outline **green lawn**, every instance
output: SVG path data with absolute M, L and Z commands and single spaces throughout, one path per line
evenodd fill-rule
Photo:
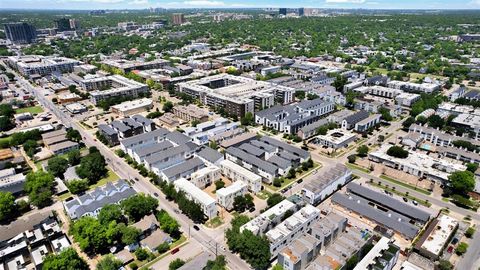
M 0 138 L 0 145 L 2 145 L 10 142 L 11 136 L 7 136 L 9 137 Z
M 44 111 L 42 107 L 40 106 L 34 106 L 30 107 L 22 108 L 15 110 L 15 113 L 23 113 L 28 112 L 32 114 L 36 114 L 41 113 Z
M 118 180 L 119 179 L 118 175 L 109 168 L 108 169 L 108 176 L 100 180 L 95 184 L 90 186 L 89 189 L 94 189 L 97 187 L 104 185 L 109 182 L 113 182 Z
M 368 169 L 351 163 L 346 163 L 346 166 L 351 169 L 355 170 L 359 170 L 366 173 L 370 173 L 371 171 Z
M 271 193 L 265 190 L 263 190 L 256 194 L 257 197 L 263 200 L 267 200 L 271 195 Z
M 422 193 L 426 195 L 431 195 L 431 192 L 427 190 L 422 188 L 416 187 L 407 183 L 405 183 L 401 181 L 390 177 L 385 175 L 381 175 L 380 178 L 399 185 L 416 191 Z
M 224 223 L 222 219 L 218 216 L 212 219 L 208 221 L 207 221 L 205 225 L 210 228 L 216 228 L 223 224 Z

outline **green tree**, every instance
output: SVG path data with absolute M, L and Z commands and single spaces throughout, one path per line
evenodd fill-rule
M 337 75 L 335 80 L 332 85 L 337 91 L 342 92 L 344 87 L 347 82 L 347 80 L 344 76 L 340 75 Z
M 169 266 L 169 270 L 175 270 L 181 267 L 185 264 L 185 263 L 186 262 L 181 259 L 178 258 L 170 262 Z
M 98 152 L 92 152 L 86 156 L 81 159 L 80 165 L 76 167 L 76 172 L 80 177 L 88 179 L 90 184 L 95 184 L 99 180 L 107 175 L 108 171 L 106 168 L 106 163 L 104 157 Z
M 358 156 L 362 157 L 366 157 L 368 153 L 369 149 L 368 146 L 364 145 L 362 145 L 357 148 L 357 152 Z
M 254 116 L 252 112 L 248 112 L 244 115 L 246 116 L 241 117 L 240 120 L 241 124 L 245 126 L 252 125 L 253 125 L 255 120 Z
M 28 140 L 22 144 L 23 148 L 27 155 L 31 158 L 35 155 L 36 151 L 37 151 L 38 145 L 37 141 L 33 140 Z
M 5 116 L 0 116 L 0 131 L 5 132 L 3 131 L 7 131 L 11 129 L 15 126 L 13 122 L 12 118 L 9 118 Z
M 172 217 L 164 210 L 162 209 L 157 213 L 156 217 L 160 224 L 160 228 L 165 232 L 173 236 L 178 236 L 179 234 L 179 229 L 180 227 L 177 221 Z
M 158 201 L 154 198 L 149 195 L 147 196 L 143 194 L 136 194 L 130 197 L 123 201 L 122 200 L 121 206 L 124 212 L 128 217 L 134 221 L 138 221 L 147 215 L 152 213 L 158 206 Z
M 391 146 L 387 151 L 387 155 L 394 157 L 400 158 L 404 159 L 408 157 L 409 153 L 408 151 L 403 149 L 402 147 L 398 146 Z
M 438 270 L 451 270 L 453 269 L 453 265 L 447 260 L 445 260 L 441 259 L 440 261 L 439 259 L 438 266 Z
M 79 150 L 77 149 L 70 151 L 67 155 L 68 161 L 70 165 L 74 166 L 79 164 L 81 160 L 81 154 Z
M 274 192 L 267 200 L 267 204 L 269 208 L 270 208 L 279 203 L 285 199 L 281 194 L 275 193 Z
M 467 165 L 466 163 L 467 169 L 467 171 L 469 171 L 473 173 L 475 173 L 479 166 L 477 163 L 468 163 Z
M 141 233 L 140 230 L 134 227 L 129 226 L 125 226 L 127 227 L 122 228 L 121 232 L 122 236 L 121 238 L 121 242 L 126 245 L 130 245 L 136 243 Z
M 213 260 L 208 260 L 206 266 L 201 270 L 225 270 L 226 268 L 227 263 L 224 255 L 219 255 Z
M 163 111 L 167 113 L 167 112 L 171 112 L 173 110 L 173 106 L 174 106 L 172 102 L 170 101 L 168 101 L 164 103 L 163 106 Z
M 97 219 L 92 217 L 84 216 L 71 223 L 69 230 L 69 234 L 73 236 L 73 238 L 78 244 L 81 250 L 89 254 L 94 254 L 101 253 L 107 250 L 108 244 L 108 240 L 106 236 L 106 227 L 101 224 Z
M 69 162 L 66 159 L 59 156 L 56 156 L 48 160 L 48 172 L 49 172 L 55 176 L 63 179 L 64 178 L 63 176 L 65 172 L 69 166 Z
M 236 196 L 234 199 L 233 206 L 235 210 L 236 211 L 240 213 L 244 212 L 246 208 L 246 201 L 244 197 L 245 196 Z
M 381 118 L 384 120 L 389 122 L 393 120 L 393 118 L 390 113 L 390 110 L 386 108 L 382 107 L 378 109 L 378 111 L 381 115 Z
M 112 255 L 113 254 L 107 254 L 100 259 L 96 267 L 97 270 L 116 270 L 120 269 L 121 266 L 122 268 L 123 263 Z
M 81 258 L 73 248 L 67 248 L 58 254 L 51 253 L 46 256 L 43 262 L 42 269 L 47 270 L 69 270 L 73 269 L 78 270 L 89 270 L 89 267 L 85 260 Z
M 355 163 L 356 159 L 356 155 L 354 154 L 350 155 L 347 157 L 348 162 L 351 163 Z
M 475 231 L 476 231 L 474 227 L 469 227 L 465 232 L 465 236 L 468 238 L 472 238 L 475 233 Z
M 415 123 L 415 118 L 413 117 L 409 117 L 403 121 L 402 124 L 402 125 L 404 129 L 408 129 L 411 125 Z
M 474 175 L 472 172 L 468 171 L 458 171 L 449 175 L 448 179 L 449 179 L 451 189 L 456 193 L 459 194 L 466 194 L 474 189 L 475 185 L 475 180 Z
M 119 222 L 123 222 L 124 220 L 122 213 L 121 207 L 119 205 L 115 204 L 108 204 L 108 205 L 103 206 L 98 215 L 98 219 L 101 224 L 106 225 L 112 222 L 113 221 Z
M 161 253 L 160 254 L 164 253 L 170 249 L 170 244 L 168 242 L 164 242 L 162 243 L 156 248 L 157 252 Z
M 24 187 L 25 192 L 28 194 L 30 203 L 40 208 L 44 207 L 50 204 L 52 200 L 54 183 L 54 177 L 52 174 L 42 171 L 38 171 L 36 172 L 32 172 L 26 175 L 26 181 Z
M 461 242 L 457 247 L 455 250 L 455 253 L 460 256 L 466 253 L 469 246 L 467 243 L 463 242 Z
M 89 186 L 89 184 L 87 180 L 83 179 L 72 179 L 67 182 L 67 186 L 69 190 L 72 194 L 78 194 L 88 190 Z
M 79 142 L 82 140 L 82 137 L 79 131 L 75 129 L 71 128 L 67 130 L 67 132 L 66 137 L 70 140 L 72 141 Z
M 216 190 L 218 190 L 225 187 L 225 182 L 221 181 L 223 180 L 218 180 L 214 182 L 216 183 L 215 184 Z
M 140 248 L 135 251 L 135 255 L 139 261 L 143 261 L 149 258 L 150 254 L 149 253 L 146 249 L 142 248 Z
M 15 211 L 15 198 L 10 192 L 6 192 L 0 191 L 0 223 L 2 223 L 6 221 L 11 219 L 14 215 Z

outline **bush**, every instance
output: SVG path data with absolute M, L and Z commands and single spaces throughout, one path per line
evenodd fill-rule
M 273 185 L 276 187 L 281 187 L 282 183 L 282 179 L 280 178 L 275 178 L 273 182 Z
M 69 190 L 72 194 L 78 194 L 88 190 L 89 186 L 89 184 L 87 180 L 83 179 L 74 179 L 69 181 L 68 180 L 67 186 Z
M 408 151 L 403 149 L 402 147 L 396 146 L 391 146 L 387 151 L 387 155 L 394 157 L 400 158 L 404 159 L 408 157 L 409 153 Z
M 185 263 L 186 262 L 181 259 L 178 258 L 170 262 L 169 266 L 169 270 L 175 270 L 179 268 L 185 264 Z
M 455 253 L 460 256 L 466 253 L 467 250 L 469 245 L 467 243 L 463 242 L 461 242 L 457 247 L 455 250 Z
M 476 230 L 474 229 L 476 228 L 470 227 L 466 230 L 465 235 L 468 238 L 472 238 Z
M 143 248 L 140 248 L 136 250 L 135 253 L 136 258 L 140 261 L 144 261 L 144 260 L 148 259 L 149 255 L 150 255 L 148 251 L 147 250 Z
M 215 182 L 216 191 L 217 190 L 218 190 L 224 187 L 225 187 L 225 183 L 221 180 L 219 180 Z
M 156 249 L 159 253 L 163 253 L 169 250 L 170 247 L 168 242 L 163 242 L 163 243 L 159 245 Z
M 356 159 L 356 155 L 354 154 L 350 155 L 347 157 L 349 163 L 355 163 Z
M 129 264 L 130 269 L 135 270 L 139 269 L 138 268 L 138 265 L 134 262 L 133 262 Z

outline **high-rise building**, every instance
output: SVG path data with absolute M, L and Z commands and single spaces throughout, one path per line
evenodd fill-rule
M 173 16 L 173 24 L 178 25 L 182 24 L 186 22 L 185 19 L 184 14 L 180 13 L 175 13 L 171 16 Z
M 25 44 L 32 43 L 36 38 L 36 30 L 34 26 L 26 23 L 17 22 L 19 23 L 8 23 L 4 25 L 5 32 L 7 39 L 13 43 L 21 44 Z
M 61 19 L 57 19 L 53 22 L 55 22 L 55 26 L 59 32 L 65 31 L 69 31 L 72 30 L 70 24 L 70 20 L 66 18 L 59 18 Z
M 305 12 L 305 9 L 303 8 L 299 8 L 298 11 L 298 16 L 304 16 Z
M 287 8 L 279 8 L 279 14 L 281 15 L 285 15 L 286 17 L 287 13 Z
M 76 19 L 70 19 L 69 21 L 70 27 L 73 31 L 74 28 L 75 30 L 80 28 L 80 22 Z

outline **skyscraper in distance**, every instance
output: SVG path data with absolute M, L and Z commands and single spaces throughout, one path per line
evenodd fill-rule
M 185 23 L 185 19 L 184 14 L 180 13 L 175 13 L 171 16 L 173 16 L 173 24 L 177 25 L 181 25 L 181 24 Z
M 34 26 L 27 23 L 22 22 L 18 22 L 16 23 L 7 23 L 4 27 L 6 36 L 9 41 L 16 44 L 28 44 L 33 42 L 36 38 L 36 30 Z
M 286 17 L 287 13 L 287 8 L 279 8 L 279 14 L 281 15 L 285 15 Z

